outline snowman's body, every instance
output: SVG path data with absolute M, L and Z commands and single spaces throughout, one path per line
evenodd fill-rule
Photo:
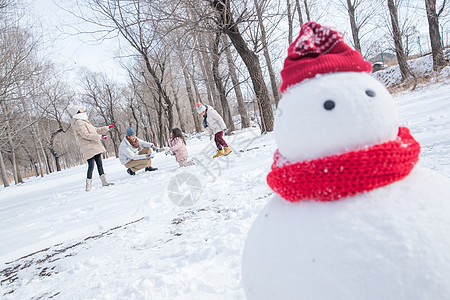
M 391 184 L 335 201 L 325 202 L 311 200 L 290 202 L 276 194 L 256 219 L 248 235 L 244 251 L 242 273 L 247 299 L 450 299 L 450 179 L 434 172 L 416 166 L 408 176 Z M 392 98 L 386 89 L 368 74 L 346 72 L 322 75 L 289 88 L 284 94 L 279 104 L 277 117 L 275 121 L 275 135 L 280 154 L 291 162 L 299 162 L 361 149 L 395 139 L 398 131 L 398 122 Z
M 242 273 L 247 299 L 333 299 L 395 300 L 404 299 L 450 299 L 450 191 L 448 179 L 431 171 L 415 167 L 411 174 L 402 180 L 366 193 L 332 202 L 311 201 L 291 203 L 276 195 L 256 219 L 248 235 L 244 251 Z M 424 184 L 430 189 L 423 189 Z

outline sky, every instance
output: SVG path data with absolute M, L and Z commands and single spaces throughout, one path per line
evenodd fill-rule
M 85 67 L 93 71 L 106 73 L 113 79 L 125 82 L 127 77 L 126 73 L 120 66 L 115 57 L 117 55 L 118 43 L 117 39 L 105 40 L 101 42 L 97 42 L 90 36 L 86 34 L 80 35 L 71 35 L 66 33 L 73 32 L 67 25 L 75 25 L 82 28 L 94 28 L 86 24 L 79 26 L 80 21 L 70 13 L 60 8 L 56 3 L 62 3 L 63 7 L 70 7 L 74 1 L 48 0 L 36 0 L 29 4 L 34 8 L 29 11 L 32 20 L 42 24 L 44 35 L 44 45 L 45 51 L 51 60 L 68 68 L 76 68 Z

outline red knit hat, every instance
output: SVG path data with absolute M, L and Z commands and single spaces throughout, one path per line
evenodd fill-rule
M 307 22 L 301 28 L 299 36 L 288 48 L 288 55 L 285 61 L 283 70 L 281 71 L 282 83 L 280 89 L 282 94 L 287 88 L 308 78 L 313 78 L 318 74 L 322 74 L 338 72 L 365 72 L 370 73 L 372 69 L 371 63 L 364 60 L 361 54 L 344 43 L 342 34 L 328 27 L 322 26 L 314 22 Z

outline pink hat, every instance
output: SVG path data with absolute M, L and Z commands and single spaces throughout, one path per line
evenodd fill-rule
M 338 72 L 365 72 L 370 73 L 372 69 L 371 63 L 364 60 L 360 53 L 344 43 L 342 34 L 328 27 L 322 26 L 314 22 L 307 22 L 301 28 L 299 36 L 288 48 L 288 55 L 284 63 L 284 69 L 281 71 L 282 83 L 280 88 L 281 94 L 289 87 L 298 83 L 308 78 L 312 78 L 319 74 L 324 74 Z
M 198 114 L 201 114 L 205 109 L 206 111 L 206 106 L 202 104 L 199 102 L 197 102 L 196 107 L 197 105 L 197 110 Z

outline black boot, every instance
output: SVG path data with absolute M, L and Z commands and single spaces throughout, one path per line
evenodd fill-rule
M 154 168 L 150 166 L 151 167 L 147 167 L 146 166 L 145 171 L 153 171 L 158 170 L 158 168 Z
M 127 170 L 127 173 L 130 175 L 135 175 L 135 171 L 134 173 L 129 167 Z

